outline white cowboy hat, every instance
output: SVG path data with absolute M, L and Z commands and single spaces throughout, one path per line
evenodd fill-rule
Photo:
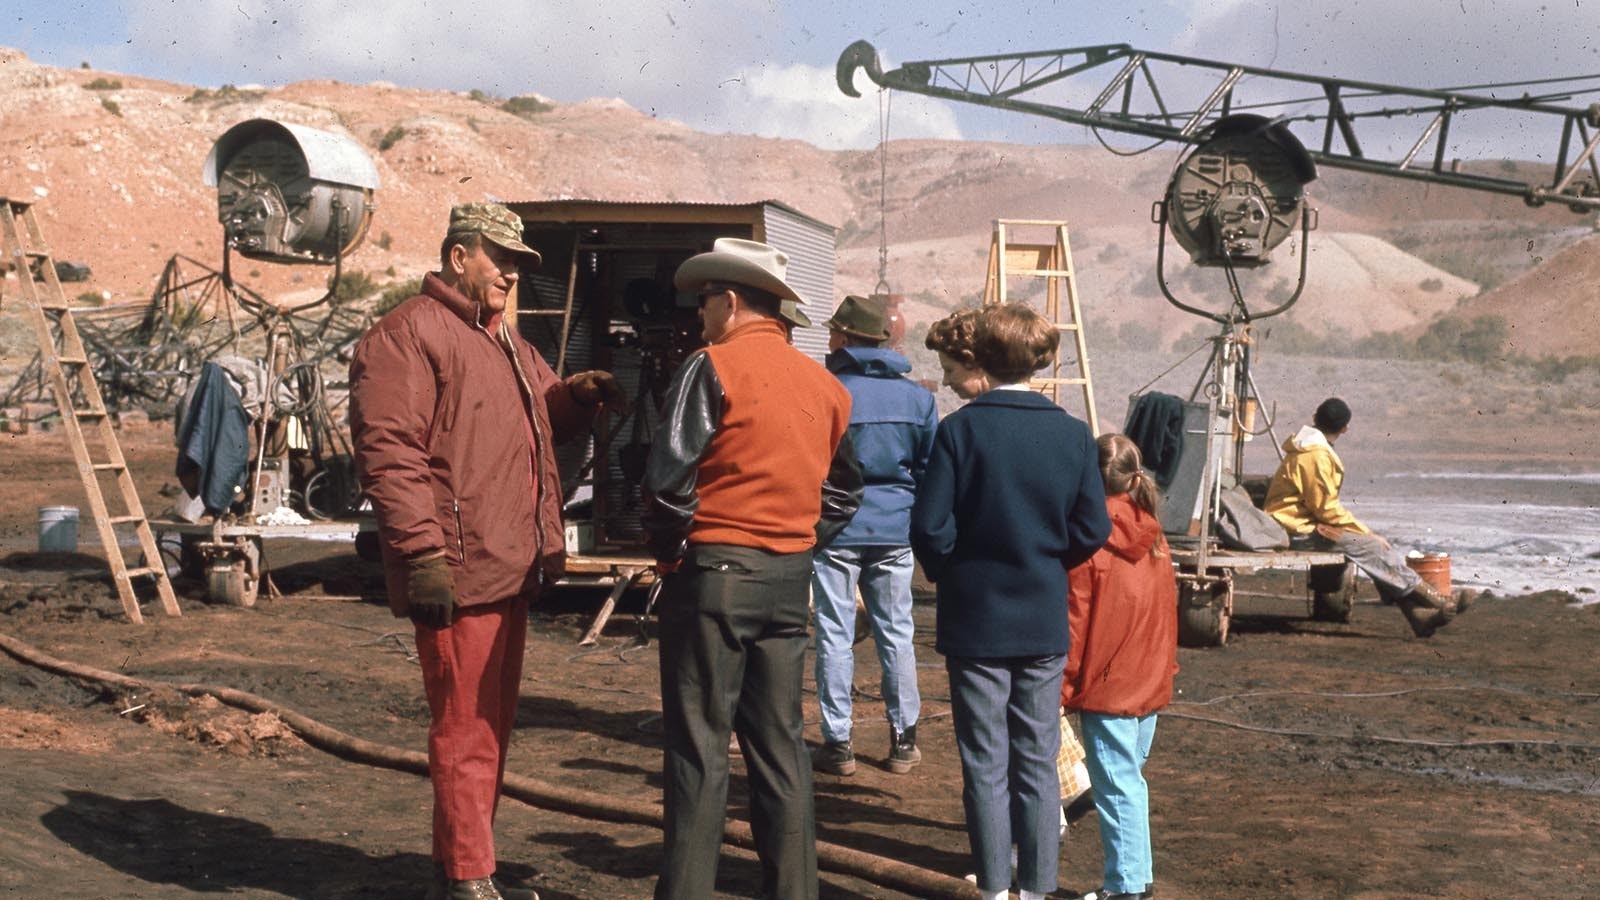
M 714 242 L 712 251 L 694 256 L 683 263 L 676 271 L 673 284 L 680 291 L 697 289 L 708 283 L 722 282 L 748 286 L 768 292 L 780 298 L 779 314 L 784 320 L 803 328 L 813 324 L 800 308 L 805 301 L 786 281 L 788 255 L 774 247 L 757 241 L 733 238 L 719 238 Z

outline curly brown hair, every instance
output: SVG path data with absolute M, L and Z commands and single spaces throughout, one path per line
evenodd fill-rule
M 924 342 L 927 348 L 946 355 L 964 364 L 972 365 L 974 361 L 973 347 L 978 318 L 982 310 L 975 308 L 955 310 L 950 315 L 931 324 Z

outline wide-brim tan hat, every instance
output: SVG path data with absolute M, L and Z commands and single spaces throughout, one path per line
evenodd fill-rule
M 779 316 L 798 327 L 808 327 L 813 324 L 800 308 L 805 301 L 786 281 L 788 258 L 786 253 L 765 243 L 737 238 L 719 238 L 714 242 L 712 251 L 694 256 L 680 266 L 674 275 L 674 285 L 679 291 L 696 290 L 708 283 L 729 283 L 756 288 L 780 297 Z

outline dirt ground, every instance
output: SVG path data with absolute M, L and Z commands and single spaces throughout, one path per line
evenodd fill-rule
M 1366 597 L 1349 626 L 1309 621 L 1302 584 L 1281 575 L 1248 582 L 1226 648 L 1180 651 L 1179 700 L 1163 714 L 1149 766 L 1158 896 L 1167 897 L 1600 896 L 1600 669 L 1600 605 L 1574 606 L 1566 596 L 1482 597 L 1468 615 L 1429 641 L 1412 640 L 1398 612 Z M 95 898 L 402 898 L 419 896 L 428 874 L 429 787 L 416 775 L 344 761 L 301 742 L 281 720 L 162 690 L 126 690 L 57 675 L 0 653 L 0 896 Z M 380 603 L 381 576 L 343 543 L 272 542 L 267 559 L 283 596 L 246 608 L 207 605 L 198 585 L 179 583 L 181 618 L 146 603 L 143 626 L 126 621 L 87 526 L 77 555 L 33 552 L 38 507 L 83 502 L 60 434 L 0 437 L 0 633 L 57 659 L 151 681 L 208 684 L 254 693 L 358 738 L 421 752 L 427 718 L 408 629 Z M 653 644 L 641 646 L 631 596 L 594 649 L 577 646 L 600 597 L 568 591 L 535 613 L 510 772 L 636 802 L 660 800 L 659 697 Z M 858 645 L 857 751 L 865 763 L 852 778 L 817 777 L 819 839 L 953 876 L 969 871 L 946 678 L 932 646 L 932 603 L 916 607 L 924 712 L 919 734 L 925 762 L 910 775 L 894 776 L 880 765 L 888 744 L 870 642 Z M 605 823 L 506 800 L 498 828 L 501 873 L 556 899 L 649 897 L 662 837 L 654 827 Z M 147 506 L 158 512 L 172 463 L 167 430 L 158 425 L 123 436 Z M 1074 825 L 1062 852 L 1061 898 L 1098 886 L 1101 856 L 1092 813 Z M 729 849 L 721 866 L 718 897 L 755 896 L 759 876 L 751 854 Z M 900 899 L 911 895 L 824 870 L 823 897 Z M 735 762 L 731 816 L 746 817 L 742 764 Z M 808 737 L 817 741 L 815 706 L 808 707 Z

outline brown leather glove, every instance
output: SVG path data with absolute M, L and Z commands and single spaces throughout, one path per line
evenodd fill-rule
M 591 370 L 570 375 L 565 382 L 575 401 L 588 408 L 603 403 L 607 404 L 614 412 L 625 412 L 628 405 L 627 396 L 622 386 L 612 373 L 600 370 Z
M 457 602 L 451 573 L 445 556 L 441 554 L 410 561 L 407 591 L 408 616 L 415 623 L 436 628 L 448 627 L 453 622 L 453 612 Z
M 545 586 L 553 584 L 564 576 L 566 571 L 566 554 L 561 551 L 547 554 L 540 558 L 539 563 Z

